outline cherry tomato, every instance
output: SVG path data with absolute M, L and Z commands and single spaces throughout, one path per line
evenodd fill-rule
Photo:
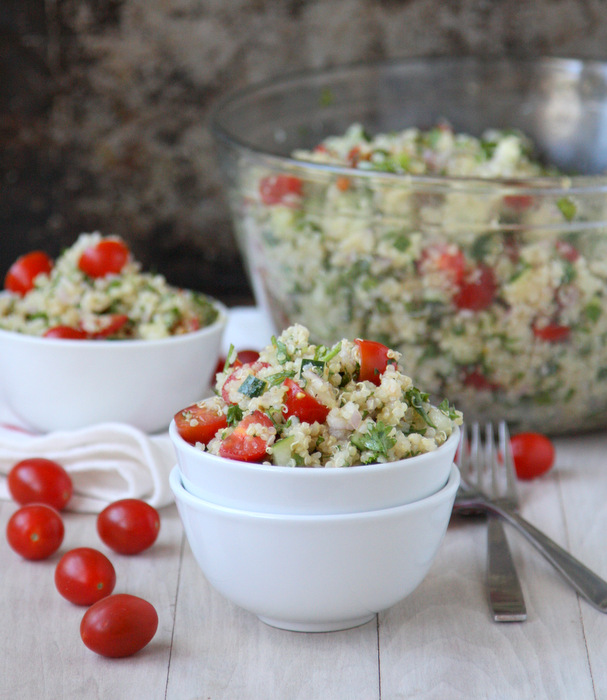
M 115 594 L 106 597 L 93 604 L 84 614 L 80 627 L 80 635 L 85 645 L 97 654 L 112 658 L 126 657 L 134 654 L 146 646 L 155 635 L 158 625 L 158 616 L 154 607 L 147 600 L 128 594 Z
M 69 551 L 64 554 L 57 565 L 54 576 L 55 584 L 59 593 L 70 602 L 77 605 L 90 605 L 111 594 L 115 586 L 116 580 L 116 575 L 114 567 L 109 559 L 102 553 L 95 549 L 87 547 L 81 547 Z
M 195 444 L 199 442 L 206 445 L 215 435 L 218 431 L 228 426 L 227 419 L 224 414 L 218 414 L 213 410 L 203 404 L 193 404 L 174 415 L 175 425 L 177 430 L 181 437 L 187 442 L 191 444 Z
M 555 243 L 557 252 L 565 259 L 572 263 L 579 259 L 580 255 L 579 251 L 570 243 L 566 241 L 560 240 Z
M 358 381 L 370 381 L 376 385 L 381 384 L 381 376 L 385 371 L 389 363 L 394 361 L 388 357 L 389 348 L 386 346 L 376 341 L 356 339 L 355 342 L 359 349 L 361 358 L 360 363 L 360 369 Z
M 421 272 L 438 271 L 444 273 L 448 280 L 452 283 L 459 286 L 464 280 L 466 268 L 466 260 L 464 255 L 461 250 L 454 245 L 446 244 L 437 244 L 423 250 L 420 261 L 420 268 Z
M 463 379 L 464 386 L 471 387 L 475 389 L 493 391 L 499 389 L 499 385 L 491 382 L 482 372 L 477 369 L 475 369 L 466 373 Z
M 297 203 L 299 198 L 302 194 L 302 181 L 298 178 L 290 175 L 282 174 L 264 177 L 260 182 L 259 189 L 262 202 L 267 205 L 285 204 L 291 206 Z
M 100 329 L 90 334 L 91 337 L 95 339 L 106 338 L 114 335 L 125 326 L 129 319 L 128 315 L 122 314 L 109 314 L 101 319 L 102 325 Z
M 107 546 L 118 553 L 130 555 L 139 553 L 150 547 L 158 537 L 160 526 L 160 518 L 157 510 L 144 501 L 137 499 L 123 499 L 110 504 L 97 515 L 97 530 L 100 538 Z
M 9 269 L 6 275 L 4 283 L 5 289 L 22 296 L 33 288 L 35 278 L 42 273 L 48 274 L 52 269 L 53 263 L 50 257 L 41 251 L 33 251 L 18 258 Z
M 329 412 L 329 408 L 324 405 L 304 390 L 291 378 L 287 378 L 283 383 L 287 389 L 284 398 L 283 414 L 287 417 L 294 416 L 298 417 L 302 422 L 313 423 L 315 422 L 324 423 Z
M 46 504 L 59 511 L 64 508 L 72 496 L 73 486 L 71 478 L 64 468 L 55 461 L 44 458 L 29 458 L 19 462 L 12 467 L 8 474 L 7 485 L 12 498 L 19 504 L 40 503 Z
M 460 309 L 466 309 L 476 311 L 482 310 L 490 306 L 495 296 L 497 289 L 497 285 L 494 274 L 492 269 L 482 264 L 480 264 L 472 273 L 468 274 L 464 282 L 463 281 L 453 299 L 454 304 Z
M 517 212 L 521 212 L 529 208 L 533 205 L 533 197 L 530 195 L 506 195 L 503 199 L 504 204 L 509 208 Z
M 11 516 L 7 524 L 6 534 L 8 542 L 12 549 L 26 559 L 31 560 L 40 560 L 48 558 L 60 547 L 64 536 L 64 524 L 58 512 L 49 506 L 42 504 L 30 504 L 22 507 Z
M 239 423 L 231 434 L 220 444 L 219 455 L 225 458 L 247 462 L 259 462 L 265 457 L 267 450 L 267 442 L 262 436 L 248 435 L 247 430 L 248 426 L 255 423 L 261 424 L 267 427 L 272 427 L 273 423 L 269 417 L 260 411 L 255 411 L 246 417 Z
M 69 326 L 60 325 L 49 328 L 42 336 L 46 338 L 61 339 L 68 339 L 83 340 L 89 337 L 86 332 L 78 328 L 74 328 Z
M 569 338 L 571 330 L 569 326 L 556 324 L 550 324 L 540 327 L 533 327 L 533 334 L 539 339 L 548 342 L 561 342 L 566 340 Z
M 539 433 L 528 432 L 514 435 L 511 438 L 511 443 L 513 458 L 517 475 L 521 479 L 532 479 L 541 475 L 550 470 L 554 463 L 555 455 L 555 450 L 553 445 L 549 438 Z
M 91 277 L 98 278 L 104 277 L 109 274 L 117 274 L 121 272 L 123 268 L 129 260 L 130 252 L 126 244 L 121 239 L 111 239 L 103 239 L 83 252 L 78 263 L 80 270 Z
M 255 350 L 244 349 L 237 352 L 236 356 L 230 367 L 230 368 L 234 369 L 245 364 L 251 364 L 255 362 L 259 359 L 259 352 Z M 215 373 L 223 372 L 227 358 L 223 356 L 218 359 Z

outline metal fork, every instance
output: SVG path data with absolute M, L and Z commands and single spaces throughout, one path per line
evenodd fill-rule
M 498 424 L 497 435 L 498 443 L 496 451 L 494 428 L 491 423 L 486 423 L 484 443 L 481 439 L 479 423 L 471 424 L 470 436 L 466 427 L 462 426 L 458 458 L 458 465 L 464 478 L 469 484 L 473 484 L 481 491 L 489 481 L 488 492 L 512 508 L 516 508 L 518 503 L 510 441 L 506 423 L 503 421 Z M 485 510 L 488 520 L 487 567 L 487 587 L 489 604 L 494 621 L 499 622 L 519 622 L 527 619 L 525 602 L 521 586 L 502 523 L 495 514 Z

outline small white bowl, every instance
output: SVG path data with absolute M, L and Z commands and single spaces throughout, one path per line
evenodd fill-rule
M 190 333 L 157 340 L 75 340 L 42 338 L 0 329 L 0 396 L 9 409 L 28 427 L 41 432 L 75 429 L 102 422 L 126 422 L 148 433 L 167 429 L 172 417 L 179 409 L 200 399 L 207 390 L 217 363 L 222 337 L 227 320 L 227 310 L 221 303 L 213 302 L 219 311 L 219 317 L 212 325 Z
M 258 616 L 263 622 L 276 627 L 298 631 L 331 631 L 358 626 L 372 619 L 377 612 L 388 608 L 407 597 L 423 580 L 431 566 L 447 528 L 459 482 L 458 468 L 452 464 L 449 480 L 441 490 L 425 499 L 393 508 L 358 513 L 334 515 L 280 515 L 231 509 L 207 502 L 187 492 L 182 485 L 178 468 L 171 471 L 170 482 L 189 543 L 197 562 L 210 585 L 227 599 Z
M 168 431 L 175 448 L 183 485 L 188 492 L 204 500 L 231 508 L 282 514 L 331 514 L 360 512 L 403 505 L 431 495 L 443 487 L 447 482 L 459 439 L 459 431 L 457 427 L 448 440 L 435 451 L 393 462 L 342 468 L 314 468 L 267 466 L 230 460 L 201 451 L 181 438 L 173 420 Z

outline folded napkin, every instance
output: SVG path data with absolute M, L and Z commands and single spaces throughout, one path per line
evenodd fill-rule
M 65 468 L 73 480 L 74 493 L 66 509 L 81 512 L 99 512 L 111 502 L 124 498 L 140 498 L 156 507 L 161 507 L 174 502 L 167 478 L 176 460 L 175 453 L 167 433 L 154 435 L 149 435 L 127 424 L 117 423 L 103 423 L 76 430 L 58 431 L 46 434 L 33 434 L 22 429 L 18 420 L 9 412 L 0 395 L 0 499 L 10 499 L 5 477 L 14 464 L 25 458 L 40 457 L 55 460 Z M 238 349 L 258 349 L 267 344 L 273 331 L 270 321 L 260 310 L 253 307 L 239 307 L 230 310 L 222 350 L 225 355 L 231 343 Z
M 70 475 L 74 485 L 74 493 L 66 509 L 82 512 L 99 512 L 111 502 L 124 498 L 134 498 L 143 499 L 155 507 L 161 507 L 171 503 L 173 499 L 168 480 L 169 473 L 176 460 L 174 450 L 167 434 L 149 435 L 129 425 L 118 423 L 104 423 L 76 430 L 58 431 L 43 435 L 32 434 L 5 424 L 0 426 L 0 498 L 10 498 L 5 477 L 14 464 L 23 459 L 34 457 L 43 457 L 54 460 L 63 466 Z

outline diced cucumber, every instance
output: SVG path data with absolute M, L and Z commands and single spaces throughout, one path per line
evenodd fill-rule
M 289 463 L 292 458 L 292 446 L 295 440 L 295 435 L 290 435 L 275 442 L 272 448 L 272 461 L 275 466 L 289 466 Z

